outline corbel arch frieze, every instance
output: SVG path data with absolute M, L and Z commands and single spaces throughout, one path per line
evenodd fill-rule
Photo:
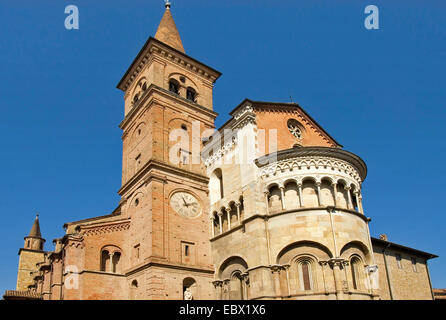
M 348 177 L 356 182 L 358 186 L 361 182 L 361 177 L 354 167 L 343 160 L 326 157 L 301 157 L 297 158 L 293 158 L 281 160 L 264 166 L 259 172 L 259 176 L 262 178 L 273 176 L 277 176 L 282 173 L 286 173 L 292 171 L 297 174 L 306 172 L 314 175 L 318 174 L 322 176 L 325 174 L 329 176 L 338 175 Z

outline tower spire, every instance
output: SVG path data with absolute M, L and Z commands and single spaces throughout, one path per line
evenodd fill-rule
M 40 227 L 39 222 L 39 214 L 37 213 L 32 227 L 28 236 L 29 237 L 42 238 L 41 235 Z
M 169 0 L 165 0 L 165 11 L 155 35 L 156 39 L 184 53 L 185 53 L 180 36 L 170 10 L 171 4 Z

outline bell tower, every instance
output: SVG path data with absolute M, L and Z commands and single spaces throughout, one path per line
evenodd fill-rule
M 187 55 L 171 12 L 170 3 L 166 2 L 164 14 L 154 37 L 149 38 L 117 86 L 124 94 L 124 118 L 121 123 L 123 146 L 123 160 L 120 211 L 131 220 L 126 250 L 126 272 L 133 291 L 141 290 L 138 296 L 144 299 L 183 299 L 185 290 L 196 299 L 214 299 L 212 285 L 213 269 L 209 239 L 210 233 L 209 227 L 208 178 L 201 160 L 202 138 L 211 134 L 217 114 L 213 111 L 212 102 L 213 85 L 221 73 Z
M 34 282 L 31 273 L 38 270 L 36 264 L 44 261 L 45 252 L 43 251 L 44 247 L 45 239 L 42 238 L 40 228 L 39 222 L 39 218 L 38 214 L 37 214 L 29 234 L 24 239 L 24 246 L 19 251 L 19 263 L 17 281 L 17 286 L 16 290 L 22 291 L 23 290 L 27 290 L 29 285 L 30 285 Z

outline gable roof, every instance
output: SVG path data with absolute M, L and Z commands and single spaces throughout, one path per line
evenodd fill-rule
M 260 101 L 256 101 L 245 98 L 240 104 L 229 113 L 232 117 L 220 127 L 222 128 L 227 125 L 231 121 L 232 121 L 234 116 L 246 103 L 250 103 L 253 107 L 260 106 L 276 107 L 274 106 L 283 107 L 294 107 L 298 110 L 302 112 L 302 114 L 306 116 L 317 128 L 337 145 L 337 147 L 342 148 L 343 146 L 334 139 L 324 128 L 305 111 L 300 105 L 296 103 L 274 102 Z

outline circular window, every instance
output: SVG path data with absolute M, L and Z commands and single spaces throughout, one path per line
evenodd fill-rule
M 300 123 L 296 120 L 295 119 L 291 119 L 287 121 L 287 126 L 291 134 L 298 139 L 301 139 L 302 137 L 302 132 Z

